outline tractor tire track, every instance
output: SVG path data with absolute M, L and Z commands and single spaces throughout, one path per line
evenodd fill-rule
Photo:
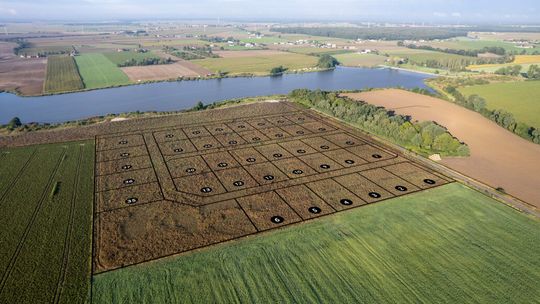
M 69 222 L 66 230 L 66 234 L 64 242 L 63 261 L 60 276 L 57 285 L 54 298 L 52 303 L 59 303 L 62 293 L 64 286 L 66 275 L 69 258 L 71 240 L 72 240 L 73 229 L 74 221 L 75 205 L 77 198 L 77 193 L 80 180 L 80 169 L 83 157 L 83 146 L 79 146 L 79 154 L 76 171 L 75 178 L 73 184 L 73 191 L 71 199 L 70 211 Z
M 37 205 L 31 217 L 29 222 L 26 227 L 22 237 L 18 244 L 16 249 L 0 282 L 0 295 L 1 295 L 8 279 L 14 267 L 21 250 L 30 231 L 41 208 L 54 179 L 58 171 L 60 166 L 64 159 L 67 153 L 66 148 L 63 148 L 63 152 L 60 156 L 57 162 L 53 171 L 50 176 L 48 181 L 44 189 Z
M 19 171 L 15 177 L 11 182 L 6 188 L 0 197 L 0 204 L 2 203 L 5 198 L 5 197 L 9 192 L 9 191 L 18 181 L 22 175 L 22 174 L 26 169 L 28 166 L 28 165 L 34 157 L 36 155 L 37 149 L 35 149 L 30 156 L 23 166 Z

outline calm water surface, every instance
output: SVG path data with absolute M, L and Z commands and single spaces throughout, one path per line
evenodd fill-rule
M 276 94 L 285 94 L 295 89 L 301 88 L 331 90 L 346 90 L 402 86 L 406 88 L 420 87 L 425 88 L 424 80 L 432 76 L 400 70 L 352 68 L 339 67 L 332 71 L 298 74 L 288 74 L 278 77 L 229 78 L 193 81 L 165 82 L 58 95 L 34 97 L 20 97 L 13 94 L 5 93 L 0 94 L 0 123 L 5 124 L 12 118 L 17 116 L 24 122 L 43 122 L 54 123 L 80 119 L 112 113 L 118 113 L 134 111 L 165 111 L 180 110 L 192 107 L 196 102 L 201 101 L 207 103 L 235 98 Z

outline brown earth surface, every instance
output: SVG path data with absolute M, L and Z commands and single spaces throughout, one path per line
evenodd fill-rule
M 365 101 L 375 105 L 382 106 L 399 114 L 409 115 L 417 121 L 432 120 L 444 126 L 455 136 L 469 145 L 472 156 L 464 158 L 444 158 L 442 163 L 455 170 L 494 187 L 503 187 L 506 192 L 535 206 L 540 208 L 540 153 L 540 146 L 523 139 L 501 127 L 479 114 L 443 100 L 396 89 L 389 89 L 360 93 L 344 94 L 352 98 Z
M 45 76 L 47 61 L 47 59 L 41 58 L 24 59 L 17 57 L 13 52 L 13 48 L 17 45 L 13 43 L 0 42 L 0 90 L 13 91 L 17 91 L 24 95 L 36 95 L 42 93 Z
M 151 81 L 175 79 L 179 77 L 196 77 L 200 76 L 203 77 L 212 74 L 211 71 L 193 63 L 171 55 L 165 53 L 161 51 L 155 51 L 154 53 L 159 56 L 165 58 L 171 58 L 177 62 L 171 64 L 127 67 L 121 69 L 130 79 L 130 80 L 135 82 L 142 81 Z

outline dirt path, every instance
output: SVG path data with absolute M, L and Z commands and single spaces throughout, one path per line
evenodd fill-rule
M 519 137 L 501 127 L 477 113 L 443 100 L 396 89 L 389 89 L 362 93 L 346 94 L 347 96 L 391 109 L 400 114 L 409 115 L 416 120 L 432 120 L 444 126 L 455 136 L 468 144 L 471 150 L 471 156 L 466 158 L 446 158 L 441 162 L 446 166 L 494 187 L 503 187 L 508 193 L 540 208 L 540 145 L 534 144 Z

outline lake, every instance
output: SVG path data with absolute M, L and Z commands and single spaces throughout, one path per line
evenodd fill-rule
M 253 96 L 257 96 L 277 94 L 286 94 L 295 89 L 302 88 L 328 90 L 352 90 L 370 88 L 396 87 L 413 88 L 417 87 L 428 88 L 423 81 L 433 76 L 401 70 L 338 67 L 334 70 L 321 72 L 297 74 L 287 74 L 276 77 L 245 77 L 204 80 L 154 83 L 66 94 L 34 97 L 22 97 L 8 93 L 0 93 L 0 123 L 4 124 L 17 115 L 23 122 L 56 123 L 115 113 L 137 111 L 172 111 L 190 108 L 200 100 L 205 104 L 223 100 Z

